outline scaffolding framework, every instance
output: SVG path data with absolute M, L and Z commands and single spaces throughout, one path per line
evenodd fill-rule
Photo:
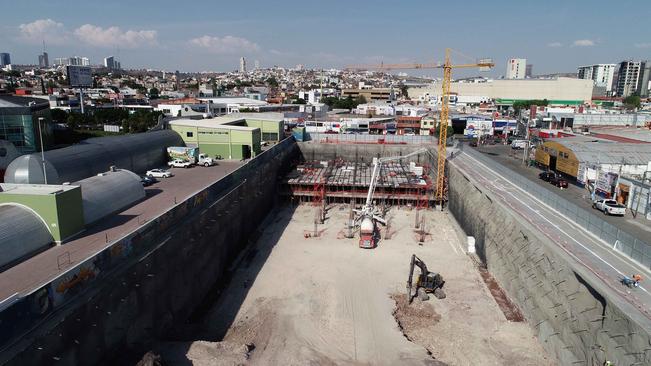
M 316 205 L 322 205 L 326 203 L 364 203 L 366 198 L 373 170 L 373 163 L 354 162 L 338 159 L 327 161 L 310 161 L 300 165 L 283 180 L 281 192 L 302 202 L 312 202 Z M 377 204 L 406 206 L 407 205 L 418 208 L 429 208 L 434 202 L 434 191 L 431 179 L 429 166 L 425 165 L 416 167 L 405 162 L 389 162 L 382 164 L 376 188 L 373 197 Z

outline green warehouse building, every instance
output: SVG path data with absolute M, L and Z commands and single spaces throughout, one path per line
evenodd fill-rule
M 213 157 L 219 156 L 225 159 L 244 159 L 254 157 L 260 153 L 263 141 L 273 143 L 283 138 L 283 119 L 262 114 L 258 115 L 253 114 L 249 115 L 230 115 L 206 119 L 177 119 L 169 122 L 171 129 L 179 134 L 187 146 L 198 147 L 201 152 Z

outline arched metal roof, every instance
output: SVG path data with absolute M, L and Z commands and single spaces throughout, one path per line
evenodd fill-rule
M 127 170 L 119 169 L 121 170 L 111 171 L 79 181 L 73 184 L 81 186 L 81 190 L 84 220 L 85 224 L 88 225 L 112 213 L 116 212 L 129 206 L 145 197 L 145 192 L 139 176 L 134 173 Z
M 87 139 L 75 145 L 60 149 L 46 151 L 45 155 L 48 184 L 61 184 L 65 182 L 74 182 L 106 171 L 112 166 L 140 173 L 152 168 L 164 165 L 167 160 L 166 148 L 170 146 L 184 146 L 183 140 L 177 132 L 169 130 L 163 130 L 129 135 L 105 137 Z M 9 165 L 5 174 L 5 181 L 9 183 L 23 183 L 40 184 L 44 183 L 40 153 L 29 154 L 30 159 L 17 159 Z M 54 170 L 50 177 L 49 165 Z
M 32 254 L 42 249 L 46 248 L 53 242 L 53 238 L 42 219 L 36 214 L 30 210 L 22 206 L 14 205 L 0 205 L 0 268 L 27 257 Z

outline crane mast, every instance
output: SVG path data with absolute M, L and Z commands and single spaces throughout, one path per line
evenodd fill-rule
M 451 77 L 452 69 L 449 52 L 449 49 L 446 49 L 445 60 L 443 67 L 442 98 L 442 102 L 440 114 L 439 131 L 438 152 L 437 171 L 436 190 L 435 199 L 443 205 L 445 190 L 444 184 L 445 176 L 446 147 L 447 135 L 447 130 L 449 115 L 449 104 Z

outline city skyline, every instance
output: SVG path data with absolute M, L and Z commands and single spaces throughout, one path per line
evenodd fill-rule
M 197 2 L 185 12 L 169 11 L 173 3 L 164 1 L 148 6 L 119 1 L 111 3 L 92 2 L 69 4 L 54 4 L 42 1 L 12 4 L 12 11 L 0 14 L 0 52 L 9 52 L 16 64 L 35 64 L 43 50 L 43 40 L 51 59 L 81 55 L 89 57 L 93 64 L 101 64 L 105 57 L 113 55 L 127 68 L 147 68 L 189 71 L 232 71 L 238 69 L 240 57 L 260 61 L 260 67 L 305 65 L 311 68 L 341 67 L 355 63 L 431 62 L 442 61 L 445 47 L 451 47 L 475 58 L 492 57 L 497 67 L 487 75 L 503 76 L 508 58 L 526 58 L 528 63 L 535 65 L 534 74 L 576 72 L 578 66 L 597 63 L 616 63 L 624 59 L 651 59 L 651 43 L 644 37 L 643 25 L 650 12 L 641 8 L 633 14 L 601 11 L 603 1 L 592 1 L 589 8 L 578 2 L 568 3 L 557 0 L 536 4 L 487 3 L 472 1 L 457 5 L 448 3 L 439 5 L 381 1 L 348 3 L 336 0 L 327 7 L 288 1 L 281 7 L 267 2 L 251 1 L 245 9 L 238 5 Z M 611 27 L 619 21 L 627 27 Z M 423 72 L 438 77 L 439 71 Z M 634 6 L 634 1 L 623 1 Z

